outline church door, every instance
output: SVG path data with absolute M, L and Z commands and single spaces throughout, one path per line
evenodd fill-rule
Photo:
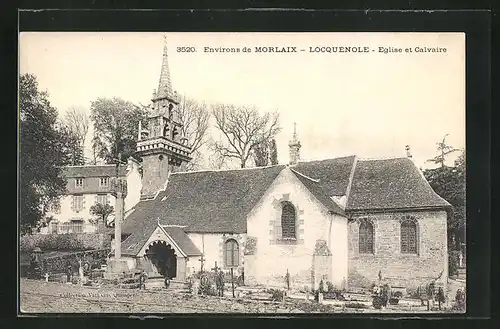
M 161 276 L 171 279 L 176 277 L 177 267 L 177 258 L 174 251 L 171 246 L 164 241 L 156 241 L 152 243 L 146 251 L 146 253 L 155 267 L 156 267 Z

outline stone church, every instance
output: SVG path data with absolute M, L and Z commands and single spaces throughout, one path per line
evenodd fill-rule
M 142 198 L 122 223 L 122 257 L 127 260 L 129 268 L 144 268 L 153 276 L 167 276 L 174 280 L 184 280 L 195 272 L 217 266 L 223 269 L 233 268 L 236 274 L 244 272 L 245 285 L 285 286 L 284 276 L 289 273 L 292 288 L 316 287 L 322 278 L 340 288 L 355 287 L 368 287 L 381 277 L 393 285 L 411 287 L 437 279 L 445 284 L 448 276 L 447 255 L 447 217 L 450 213 L 450 205 L 435 193 L 410 158 L 399 158 L 379 160 L 364 160 L 354 156 L 302 162 L 299 155 L 301 146 L 295 132 L 290 144 L 290 164 L 247 169 L 183 172 L 183 168 L 190 159 L 190 147 L 181 132 L 181 125 L 174 110 L 179 101 L 170 83 L 167 53 L 165 46 L 159 85 L 152 98 L 151 115 L 138 128 L 137 154 L 142 160 Z

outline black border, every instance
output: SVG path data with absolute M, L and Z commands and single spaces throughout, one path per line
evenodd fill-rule
M 370 10 L 353 11 L 309 10 L 219 10 L 169 10 L 165 11 L 97 10 L 74 11 L 65 10 L 24 11 L 19 13 L 19 31 L 235 31 L 366 31 L 433 32 L 437 31 L 466 32 L 467 124 L 467 215 L 468 222 L 467 235 L 468 258 L 468 303 L 467 317 L 488 317 L 490 312 L 490 128 L 491 103 L 490 44 L 491 12 L 486 10 L 466 11 L 392 11 Z M 13 56 L 17 64 L 17 30 L 14 35 Z M 13 126 L 17 127 L 15 112 L 3 111 L 4 115 L 12 115 Z M 78 317 L 78 324 L 85 325 L 89 316 Z M 183 318 L 207 326 L 207 321 L 199 322 L 200 318 Z M 22 327 L 30 323 L 29 318 L 21 318 Z M 72 319 L 60 317 L 58 323 L 63 324 Z M 337 317 L 353 319 L 353 313 Z M 239 317 L 232 315 L 217 317 L 226 319 Z M 387 318 L 403 317 L 407 315 L 398 314 Z M 17 81 L 17 69 L 11 77 Z M 302 319 L 295 317 L 294 322 L 299 324 Z M 362 318 L 372 318 L 378 315 L 367 315 Z M 17 86 L 12 94 L 17 96 Z M 14 97 L 13 103 L 18 104 Z M 426 318 L 436 318 L 431 315 Z M 465 318 L 459 315 L 454 317 Z

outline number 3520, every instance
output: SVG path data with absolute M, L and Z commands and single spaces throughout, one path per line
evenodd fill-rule
M 196 51 L 195 47 L 177 47 L 177 52 L 196 52 Z

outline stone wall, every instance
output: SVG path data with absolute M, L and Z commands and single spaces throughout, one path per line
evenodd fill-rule
M 333 253 L 331 260 L 332 264 L 331 277 L 334 284 L 341 284 L 347 276 L 347 220 L 343 217 L 329 214 L 323 205 L 316 200 L 313 196 L 289 169 L 285 169 L 280 174 L 260 201 L 248 215 L 247 224 L 247 234 L 257 239 L 256 252 L 251 261 L 251 267 L 245 265 L 245 282 L 255 282 L 263 285 L 285 287 L 285 276 L 288 269 L 292 288 L 311 288 L 312 278 L 313 255 L 316 242 L 319 238 L 327 241 L 328 247 Z M 284 241 L 279 239 L 279 228 L 275 221 L 280 220 L 280 209 L 279 205 L 281 201 L 287 201 L 292 203 L 296 209 L 297 241 Z
M 353 221 L 348 224 L 349 237 L 348 241 L 349 263 L 349 276 L 348 280 L 349 286 L 368 287 L 373 283 L 378 282 L 379 270 L 383 280 L 395 285 L 415 288 L 419 285 L 428 283 L 442 273 L 440 281 L 446 282 L 448 276 L 447 253 L 447 216 L 445 211 L 422 211 L 420 212 L 403 212 L 359 214 L 353 216 Z M 417 222 L 417 254 L 402 254 L 400 244 L 400 220 L 408 216 L 414 218 Z M 370 219 L 374 226 L 374 254 L 359 254 L 359 223 L 360 219 Z
M 244 246 L 246 234 L 207 233 L 188 233 L 188 236 L 198 249 L 198 250 L 204 254 L 204 269 L 209 270 L 214 267 L 216 261 L 218 267 L 226 269 L 224 262 L 224 243 L 229 239 L 233 239 L 238 242 L 239 252 L 239 262 L 240 266 L 234 273 L 239 273 L 243 267 L 245 262 L 244 251 Z M 189 265 L 188 264 L 190 273 L 195 273 L 199 271 L 201 267 L 201 263 L 198 256 L 197 259 L 190 260 Z
M 168 163 L 168 156 L 164 155 L 152 154 L 150 155 L 142 156 L 142 169 L 143 173 L 142 182 L 142 189 L 141 193 L 144 195 L 153 195 L 157 192 L 163 188 L 167 180 L 170 167 Z

